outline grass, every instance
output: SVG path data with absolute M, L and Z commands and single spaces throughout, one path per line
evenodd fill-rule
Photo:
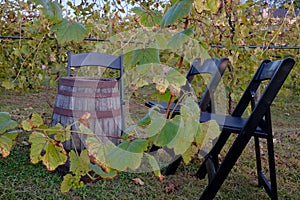
M 6 159 L 0 158 L 0 199 L 6 200 L 13 199 L 82 199 L 198 199 L 205 187 L 207 180 L 198 180 L 193 176 L 202 160 L 194 160 L 188 165 L 181 165 L 176 174 L 166 177 L 165 181 L 159 182 L 152 173 L 122 173 L 112 180 L 100 181 L 93 183 L 87 184 L 81 189 L 75 190 L 65 194 L 60 193 L 60 185 L 62 178 L 60 174 L 56 172 L 50 172 L 41 164 L 34 165 L 30 163 L 29 154 L 29 147 L 27 143 L 28 135 L 25 133 L 18 138 L 18 143 L 12 151 L 10 156 Z M 300 192 L 299 188 L 300 176 L 299 170 L 300 162 L 299 158 L 300 148 L 299 130 L 300 124 L 300 103 L 298 98 L 286 97 L 279 96 L 272 109 L 274 125 L 276 166 L 277 166 L 277 178 L 279 199 L 300 199 Z M 217 194 L 216 199 L 268 199 L 268 197 L 262 188 L 256 187 L 257 181 L 255 161 L 254 145 L 252 141 L 247 147 Z M 36 113 L 41 114 L 48 123 L 51 119 L 52 108 L 51 106 L 55 98 L 55 90 L 47 94 L 44 92 L 24 94 L 17 94 L 5 91 L 1 91 L 0 100 L 0 111 L 5 111 L 10 112 L 13 118 L 18 121 L 26 118 L 32 113 Z M 139 178 L 144 182 L 144 185 L 136 185 L 132 179 Z M 266 154 L 266 145 L 262 145 L 262 149 Z M 137 110 L 138 114 L 143 112 L 134 108 L 133 110 Z M 282 107 L 287 104 L 287 107 Z

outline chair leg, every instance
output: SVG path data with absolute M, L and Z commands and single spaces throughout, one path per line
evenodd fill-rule
M 260 154 L 260 150 L 256 148 L 257 167 L 258 179 L 259 186 L 263 186 L 265 190 L 269 196 L 272 200 L 277 200 L 278 198 L 277 190 L 276 175 L 275 161 L 274 154 L 273 137 L 271 136 L 267 138 L 268 156 L 270 179 L 270 183 L 262 171 L 261 164 Z M 255 137 L 255 141 L 258 141 L 258 137 L 257 140 Z M 255 144 L 259 146 L 258 142 Z
M 259 139 L 258 137 L 254 137 L 255 145 L 256 161 L 257 170 L 258 180 L 258 187 L 261 187 L 262 186 L 262 182 L 260 178 L 259 179 L 259 174 L 260 174 L 262 170 L 261 163 L 261 157 L 260 148 Z
M 268 150 L 268 154 L 269 164 L 270 174 L 271 190 L 271 194 L 270 194 L 272 199 L 276 200 L 278 199 L 277 188 L 276 173 L 275 160 L 274 155 L 274 151 L 273 136 L 271 135 L 267 140 Z
M 197 177 L 201 179 L 204 179 L 206 174 L 207 174 L 207 165 L 208 159 L 212 160 L 213 163 L 216 171 L 218 168 L 219 163 L 218 160 L 218 156 L 222 149 L 226 143 L 230 135 L 230 133 L 224 132 L 222 132 L 219 137 L 216 143 L 211 150 L 205 157 L 204 161 L 203 161 L 195 175 Z
M 213 199 L 223 183 L 233 167 L 244 149 L 251 138 L 251 135 L 243 134 L 239 135 L 238 136 L 226 155 L 217 171 L 216 172 L 215 176 L 212 177 L 212 179 L 202 194 L 200 198 L 200 200 L 208 200 Z
M 167 167 L 165 171 L 164 175 L 166 175 L 166 176 L 175 174 L 176 171 L 180 164 L 183 159 L 181 155 L 180 157 L 173 162 L 169 165 Z

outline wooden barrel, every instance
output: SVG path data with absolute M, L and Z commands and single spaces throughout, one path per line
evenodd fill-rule
M 117 145 L 119 141 L 116 137 L 121 135 L 121 111 L 120 96 L 117 79 L 99 79 L 87 77 L 64 77 L 59 80 L 58 94 L 56 98 L 55 107 L 53 112 L 52 121 L 53 126 L 58 123 L 60 123 L 65 126 L 71 124 L 85 114 L 83 113 L 89 112 L 91 116 L 88 121 L 90 125 L 90 128 L 97 136 L 102 141 L 108 138 Z M 70 140 L 65 142 L 64 146 L 67 151 L 74 149 L 73 143 L 75 144 L 77 149 L 80 150 L 84 149 L 84 141 L 86 137 L 84 134 L 76 133 L 72 133 L 73 142 Z M 77 126 L 73 126 L 72 130 L 79 130 Z M 109 137 L 102 137 L 107 136 Z

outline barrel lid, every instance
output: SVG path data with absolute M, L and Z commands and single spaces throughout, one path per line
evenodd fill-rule
M 108 78 L 87 77 L 86 77 L 61 77 L 59 81 L 60 86 L 61 85 L 68 86 L 74 87 L 73 86 L 77 87 L 92 88 L 112 88 L 116 86 L 118 81 L 116 79 Z

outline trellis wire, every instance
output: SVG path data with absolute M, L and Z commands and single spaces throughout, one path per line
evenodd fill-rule
M 254 49 L 258 48 L 263 49 L 300 49 L 300 46 L 261 46 L 251 45 L 245 46 L 247 45 L 243 45 L 241 46 L 237 46 L 237 48 Z M 24 37 L 20 36 L 4 36 L 0 35 L 0 39 L 12 39 L 12 40 L 16 39 L 20 40 L 21 39 L 33 40 L 33 38 Z M 102 42 L 112 42 L 108 39 L 96 38 L 84 38 L 84 41 Z M 222 45 L 215 45 L 213 44 L 209 46 L 212 48 L 226 48 L 226 46 Z M 135 43 L 140 44 L 144 42 L 137 42 L 125 40 L 122 42 L 127 43 Z M 55 38 L 51 38 L 49 39 L 53 39 Z

